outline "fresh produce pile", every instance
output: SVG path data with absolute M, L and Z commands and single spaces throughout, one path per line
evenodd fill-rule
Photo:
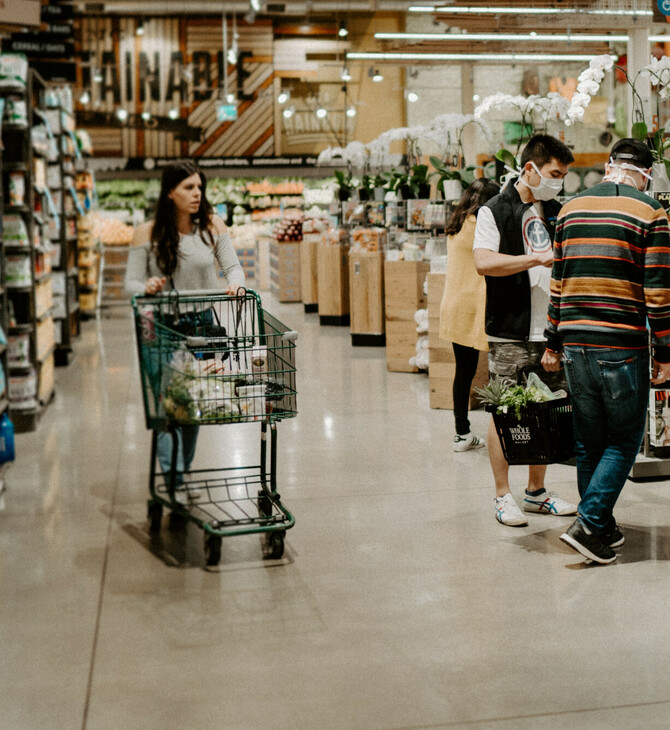
M 297 218 L 284 218 L 275 225 L 273 232 L 274 239 L 281 242 L 295 242 L 302 241 L 303 237 L 302 226 L 302 220 Z
M 530 403 L 537 403 L 557 399 L 566 395 L 565 391 L 560 390 L 552 393 L 548 387 L 539 378 L 536 373 L 530 373 L 527 385 L 518 385 L 509 380 L 496 375 L 484 388 L 475 388 L 475 391 L 483 402 L 489 405 L 497 406 L 497 413 L 505 414 L 512 410 L 519 421 L 523 412 Z

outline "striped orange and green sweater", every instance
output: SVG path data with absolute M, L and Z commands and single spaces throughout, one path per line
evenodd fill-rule
M 667 216 L 661 204 L 630 186 L 604 182 L 570 200 L 559 213 L 554 244 L 554 255 L 546 336 L 548 348 L 559 351 L 563 345 L 578 345 L 635 348 L 647 348 L 650 328 L 657 361 L 670 362 L 670 236 Z

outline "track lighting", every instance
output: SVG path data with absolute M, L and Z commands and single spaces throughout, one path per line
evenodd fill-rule
M 378 69 L 374 69 L 371 67 L 369 71 L 369 76 L 371 76 L 372 80 L 373 81 L 378 83 L 379 82 L 383 81 L 383 76 Z
M 175 108 L 171 108 L 168 113 L 168 117 L 172 120 L 176 120 L 179 116 L 179 110 Z
M 342 81 L 348 82 L 351 81 L 351 75 L 349 70 L 347 66 L 345 65 L 342 69 L 340 73 L 340 74 Z
M 136 31 L 136 35 L 140 36 L 144 35 L 144 29 L 143 20 L 141 19 L 137 21 Z
M 344 21 L 341 21 L 339 25 L 338 36 L 342 38 L 344 38 L 348 36 L 348 30 Z
M 351 106 L 346 111 L 346 115 L 351 118 L 355 117 L 357 113 L 357 111 L 355 107 Z
M 290 97 L 290 93 L 286 90 L 282 90 L 279 94 L 277 98 L 277 102 L 280 104 L 283 104 L 287 102 Z
M 322 119 L 326 117 L 328 112 L 327 112 L 326 108 L 320 107 L 316 110 L 316 116 L 320 119 Z
M 143 111 L 145 112 L 142 112 L 141 117 L 144 121 L 149 121 L 151 118 L 151 113 L 147 111 Z
M 124 108 L 119 108 L 116 113 L 117 118 L 122 122 L 126 121 L 128 117 L 128 111 Z
M 81 104 L 87 104 L 91 101 L 90 95 L 88 91 L 84 91 L 81 95 L 79 100 Z

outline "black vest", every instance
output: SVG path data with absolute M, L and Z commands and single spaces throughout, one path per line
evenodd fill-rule
M 487 290 L 485 328 L 487 335 L 520 341 L 525 340 L 529 335 L 531 312 L 531 301 L 529 277 L 527 270 L 515 274 L 501 277 L 485 276 Z M 524 255 L 525 251 L 522 233 L 523 214 L 533 204 L 523 203 L 514 185 L 517 180 L 511 180 L 503 191 L 484 204 L 491 210 L 500 235 L 500 253 L 512 255 Z M 554 200 L 543 202 L 546 229 L 553 244 L 557 214 L 562 205 Z

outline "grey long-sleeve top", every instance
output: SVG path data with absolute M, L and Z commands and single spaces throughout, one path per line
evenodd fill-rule
M 229 285 L 244 285 L 245 277 L 228 233 L 219 234 L 215 239 L 215 244 L 213 248 L 203 240 L 198 230 L 189 234 L 180 234 L 178 263 L 173 278 L 176 291 L 203 290 L 221 289 L 217 270 L 221 269 Z M 155 257 L 151 250 L 151 242 L 147 241 L 137 246 L 131 247 L 128 258 L 124 286 L 128 295 L 143 294 L 147 280 L 152 277 L 161 277 L 165 275 L 158 268 Z

